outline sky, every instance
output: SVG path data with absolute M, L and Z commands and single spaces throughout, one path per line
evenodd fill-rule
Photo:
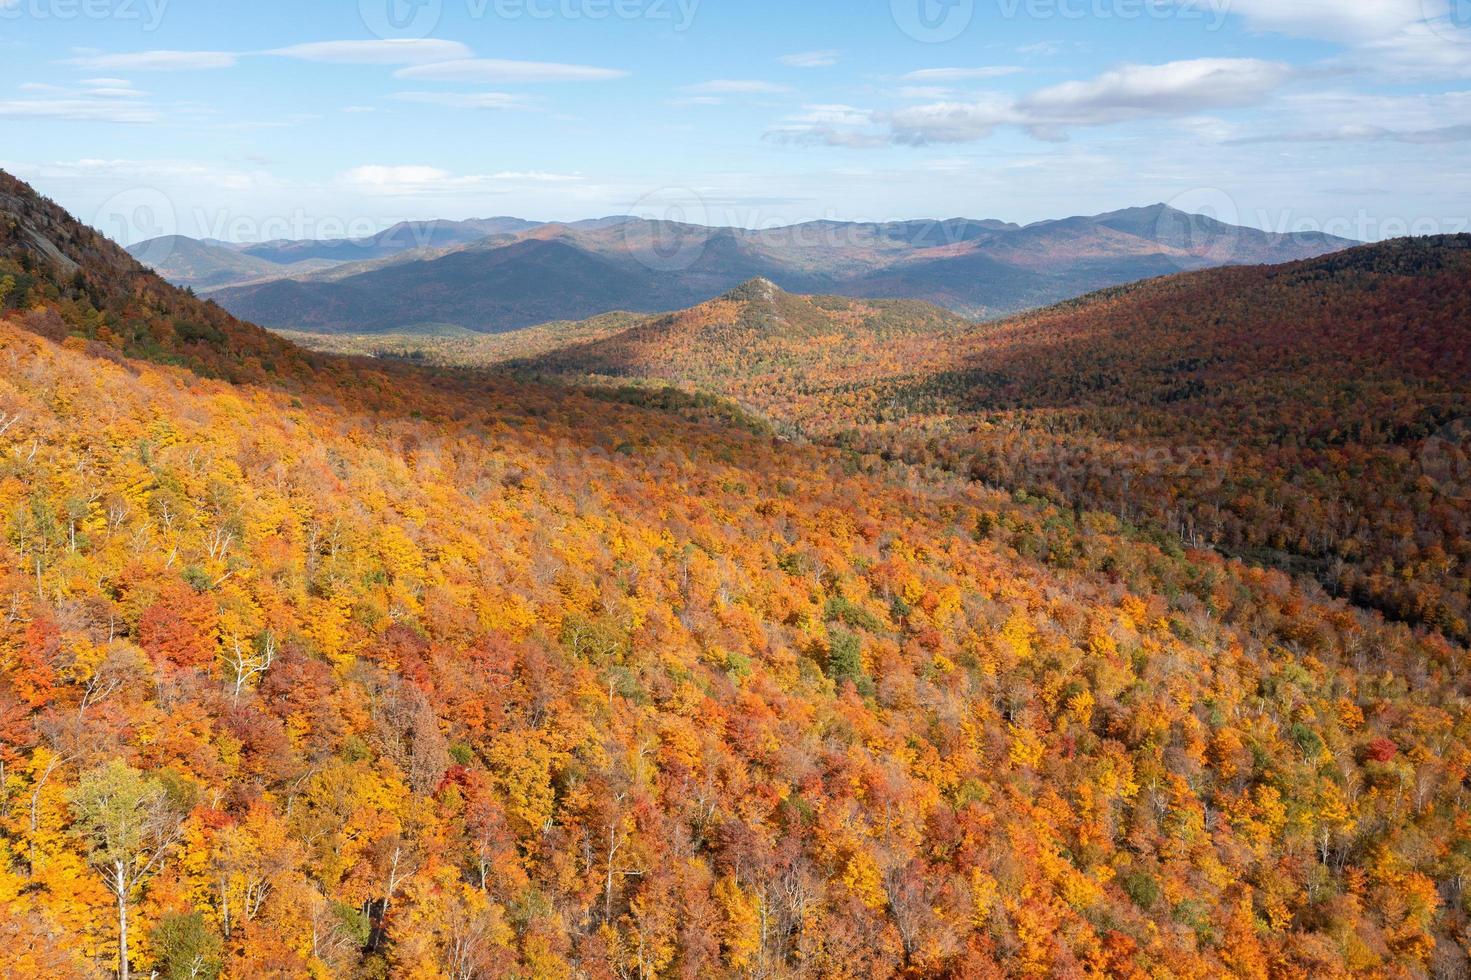
M 1471 229 L 1471 0 L 331 0 L 0 0 L 0 165 L 125 244 L 169 233 L 236 241 L 363 236 L 400 220 L 505 216 L 561 221 L 618 214 L 757 228 L 821 219 L 997 218 L 1021 223 L 1162 202 L 1270 231 L 1320 230 L 1362 240 Z

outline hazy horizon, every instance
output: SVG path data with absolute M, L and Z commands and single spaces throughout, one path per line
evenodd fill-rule
M 270 0 L 239 9 L 161 0 L 0 0 L 0 115 L 13 131 L 0 164 L 125 244 L 164 234 L 266 241 L 269 226 L 304 227 L 294 238 L 333 238 L 316 230 L 502 213 L 565 222 L 600 214 L 668 217 L 711 226 L 766 227 L 816 220 L 885 221 L 963 214 L 1026 223 L 1160 202 L 1265 231 L 1321 230 L 1361 240 L 1466 230 L 1471 201 L 1464 146 L 1471 138 L 1471 17 L 1463 0 L 1014 0 L 825 0 L 796 7 L 760 0 L 368 0 L 346 5 L 299 5 Z

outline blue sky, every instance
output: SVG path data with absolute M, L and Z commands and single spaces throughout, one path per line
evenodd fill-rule
M 119 239 L 133 241 L 161 231 L 245 241 L 364 233 L 405 218 L 513 215 L 553 221 L 622 213 L 759 227 L 823 218 L 995 217 L 1022 222 L 1163 201 L 1271 230 L 1324 229 L 1358 239 L 1467 229 L 1471 187 L 1471 0 L 640 0 L 0 0 L 0 164 Z

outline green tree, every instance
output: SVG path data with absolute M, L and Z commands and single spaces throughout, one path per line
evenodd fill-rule
M 841 686 L 845 681 L 851 681 L 862 690 L 866 679 L 863 668 L 861 642 L 858 636 L 844 629 L 835 629 L 831 632 L 827 663 L 827 674 Z
M 208 926 L 199 912 L 167 914 L 152 931 L 150 938 L 155 949 L 159 976 L 165 980 L 215 980 L 222 968 L 223 942 L 217 933 Z
M 184 811 L 178 796 L 162 778 L 146 775 L 116 758 L 107 764 L 84 773 L 70 796 L 76 831 L 89 845 L 88 859 L 118 903 L 119 980 L 129 980 L 128 925 L 129 907 L 135 895 L 159 869 L 182 832 Z

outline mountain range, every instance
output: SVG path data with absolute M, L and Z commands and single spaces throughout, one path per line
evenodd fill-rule
M 970 318 L 991 318 L 1072 298 L 1097 289 L 1179 271 L 1223 265 L 1281 262 L 1324 254 L 1356 243 L 1317 233 L 1271 234 L 1158 205 L 1023 226 L 992 220 L 917 221 L 882 224 L 818 222 L 765 230 L 721 228 L 620 217 L 568 224 L 539 224 L 507 218 L 400 225 L 372 238 L 333 242 L 300 241 L 241 246 L 173 239 L 139 243 L 130 251 L 171 281 L 203 291 L 236 315 L 276 329 L 339 333 L 464 329 L 493 333 L 556 320 L 576 320 L 613 310 L 656 312 L 683 308 L 711 299 L 751 278 L 762 277 L 791 292 L 925 300 Z
M 510 372 L 312 353 L 169 284 L 21 183 L 0 172 L 0 872 L 0 975 L 22 977 L 874 977 L 1462 977 L 1469 971 L 1466 789 L 1471 766 L 1465 603 L 1471 238 L 1396 241 L 1281 266 L 1186 272 L 979 326 L 919 301 L 792 295 L 759 278 L 676 314 L 542 327 Z M 1325 588 L 1294 561 L 1342 564 Z

